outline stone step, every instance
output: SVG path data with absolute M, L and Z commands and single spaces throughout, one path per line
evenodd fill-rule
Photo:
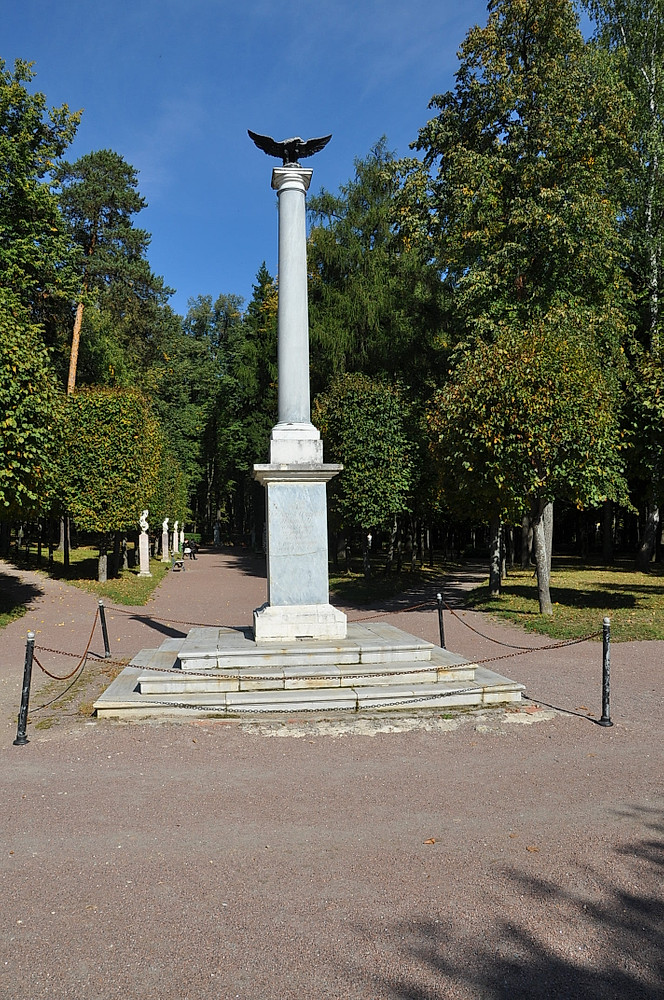
M 167 693 L 147 695 L 140 691 L 139 682 L 142 668 L 128 666 L 94 704 L 99 717 L 122 719 L 168 716 L 204 717 L 209 716 L 240 717 L 265 713 L 352 712 L 466 707 L 519 702 L 523 686 L 482 667 L 477 667 L 475 682 L 451 681 L 432 683 L 261 691 L 238 691 Z
M 191 629 L 179 652 L 179 665 L 184 672 L 197 672 L 222 668 L 267 667 L 283 667 L 307 664 L 311 666 L 366 664 L 373 663 L 427 661 L 436 647 L 428 641 L 412 636 L 393 626 L 381 622 L 373 623 L 349 623 L 346 639 L 328 641 L 303 639 L 286 642 L 255 642 L 251 628 L 221 627 L 217 629 L 200 627 Z
M 470 682 L 474 681 L 475 665 L 469 664 L 400 663 L 390 664 L 347 665 L 270 667 L 214 670 L 203 674 L 186 673 L 179 671 L 166 674 L 156 672 L 163 664 L 152 663 L 148 664 L 155 672 L 141 674 L 138 681 L 141 694 L 175 693 L 193 693 L 260 690 L 285 690 L 345 687 L 386 686 L 404 684 L 438 683 L 444 680 Z

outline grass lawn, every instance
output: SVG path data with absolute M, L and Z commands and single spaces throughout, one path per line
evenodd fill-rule
M 468 606 L 488 613 L 497 619 L 516 624 L 527 630 L 560 639 L 573 638 L 601 631 L 604 616 L 611 618 L 611 637 L 618 641 L 664 639 L 664 567 L 653 567 L 649 575 L 636 571 L 630 561 L 618 562 L 612 566 L 582 564 L 571 559 L 554 559 L 551 580 L 551 596 L 554 606 L 553 616 L 540 615 L 535 581 L 532 570 L 511 570 L 503 585 L 503 592 L 499 598 L 489 598 L 487 585 L 476 589 L 469 594 Z
M 98 550 L 91 548 L 79 547 L 70 551 L 70 567 L 65 571 L 62 553 L 55 551 L 53 564 L 49 566 L 47 558 L 43 557 L 41 563 L 37 564 L 36 549 L 32 553 L 27 567 L 55 579 L 60 579 L 72 585 L 96 594 L 114 604 L 144 606 L 152 594 L 170 568 L 170 563 L 165 564 L 158 560 L 151 560 L 150 567 L 152 577 L 139 577 L 138 568 L 124 570 L 118 577 L 101 584 L 96 581 L 97 572 Z M 25 606 L 12 598 L 11 593 L 0 593 L 0 629 L 24 614 L 26 610 Z M 26 566 L 25 561 L 22 557 L 15 565 Z
M 361 559 L 352 561 L 350 573 L 330 567 L 330 575 L 329 579 L 331 598 L 333 602 L 351 605 L 361 605 L 372 604 L 401 594 L 408 590 L 425 587 L 433 588 L 437 586 L 442 576 L 456 568 L 460 564 L 442 563 L 438 560 L 433 567 L 419 565 L 413 570 L 409 563 L 404 565 L 400 574 L 394 572 L 390 574 L 384 573 L 384 558 L 380 561 L 372 559 L 372 575 L 368 579 L 364 576 Z
M 104 583 L 97 583 L 98 550 L 89 548 L 78 548 L 70 552 L 70 566 L 68 572 L 64 569 L 61 553 L 54 553 L 54 564 L 50 575 L 93 593 L 116 604 L 131 605 L 144 605 L 170 568 L 170 562 L 165 564 L 158 560 L 152 559 L 150 563 L 151 577 L 140 577 L 138 568 L 121 571 L 119 576 Z
M 11 622 L 23 616 L 26 612 L 26 607 L 21 603 L 16 603 L 10 594 L 0 591 L 0 630 Z

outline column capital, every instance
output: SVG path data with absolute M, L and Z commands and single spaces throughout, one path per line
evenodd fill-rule
M 291 167 L 277 167 L 273 168 L 271 186 L 279 193 L 283 190 L 300 190 L 305 194 L 309 187 L 313 173 L 313 169 L 289 166 Z

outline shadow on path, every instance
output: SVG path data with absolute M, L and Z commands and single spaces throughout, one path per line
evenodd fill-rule
M 519 916 L 505 917 L 500 910 L 482 935 L 473 934 L 460 917 L 464 912 L 465 899 L 449 895 L 438 919 L 394 926 L 394 938 L 403 943 L 392 974 L 386 969 L 382 981 L 396 1000 L 433 1000 L 442 996 L 470 996 L 487 1000 L 568 1000 L 582 997 L 588 1000 L 603 1000 L 614 997 L 623 1000 L 657 1000 L 661 998 L 664 945 L 664 902 L 662 872 L 664 861 L 664 822 L 661 812 L 636 806 L 625 814 L 631 818 L 638 816 L 648 836 L 613 848 L 615 864 L 596 870 L 579 864 L 566 885 L 507 865 L 499 877 L 506 882 L 507 909 L 515 896 L 522 901 Z M 411 979 L 401 969 L 419 968 Z M 428 988 L 421 985 L 423 978 L 438 985 Z
M 16 575 L 0 571 L 0 612 L 10 612 L 15 608 L 24 605 L 28 605 L 36 598 L 42 595 L 44 591 L 33 583 L 26 582 Z

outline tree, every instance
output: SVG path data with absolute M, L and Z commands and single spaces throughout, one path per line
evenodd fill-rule
M 428 382 L 438 347 L 437 336 L 440 322 L 438 274 L 416 248 L 410 245 L 396 230 L 399 209 L 397 198 L 402 183 L 401 166 L 382 138 L 364 159 L 356 159 L 354 177 L 341 187 L 337 196 L 324 190 L 308 199 L 308 211 L 313 222 L 308 245 L 309 285 L 313 391 L 323 389 L 333 375 L 348 371 L 362 371 L 371 376 L 399 374 L 413 388 Z
M 369 529 L 390 526 L 395 517 L 408 508 L 413 473 L 409 445 L 405 432 L 403 406 L 398 388 L 382 380 L 373 380 L 361 373 L 347 373 L 334 378 L 327 391 L 316 398 L 313 417 L 324 439 L 328 461 L 344 463 L 344 471 L 332 481 L 330 488 L 330 509 L 343 526 L 362 529 L 366 573 L 369 573 L 367 538 Z
M 62 425 L 62 444 L 54 475 L 57 491 L 62 506 L 79 526 L 100 536 L 99 579 L 105 578 L 108 537 L 110 532 L 126 530 L 137 525 L 141 510 L 149 506 L 157 492 L 164 444 L 161 430 L 146 400 L 136 391 L 95 387 L 83 389 L 67 396 Z
M 623 306 L 629 291 L 623 274 L 624 252 L 617 225 L 626 170 L 630 159 L 630 100 L 607 59 L 583 42 L 571 0 L 490 0 L 487 26 L 471 28 L 462 46 L 455 90 L 431 99 L 437 114 L 421 129 L 416 145 L 424 154 L 424 166 L 432 172 L 428 195 L 412 208 L 419 211 L 424 237 L 431 245 L 452 298 L 455 339 L 492 338 L 501 324 L 510 323 L 516 329 L 562 304 L 568 311 L 587 306 L 604 313 L 604 322 L 595 327 L 606 351 L 615 352 L 624 330 Z
M 661 345 L 662 246 L 664 239 L 664 181 L 661 173 L 664 151 L 664 2 L 660 0 L 586 0 L 585 5 L 597 22 L 599 42 L 615 55 L 620 74 L 632 96 L 634 106 L 632 139 L 636 155 L 625 200 L 622 231 L 629 247 L 629 271 L 639 311 L 636 324 L 638 338 L 651 357 L 642 357 L 638 349 L 634 376 L 644 380 L 640 391 L 635 382 L 631 408 L 632 413 L 640 415 L 645 422 L 639 430 L 631 428 L 638 455 L 638 480 L 644 489 L 639 503 L 645 503 L 646 523 L 636 562 L 644 569 L 648 567 L 660 529 L 660 469 L 656 462 L 661 445 L 659 427 L 649 418 L 658 407 L 655 395 L 649 404 L 644 397 L 642 388 L 656 389 L 650 374 L 661 365 Z M 643 462 L 649 456 L 656 461 L 649 473 Z
M 0 59 L 0 284 L 15 294 L 24 306 L 30 310 L 33 322 L 43 319 L 56 304 L 68 303 L 75 293 L 78 280 L 77 261 L 55 199 L 49 188 L 48 179 L 58 159 L 73 139 L 80 119 L 80 112 L 71 113 L 66 105 L 48 109 L 43 93 L 30 93 L 27 86 L 35 75 L 31 64 L 21 60 L 15 62 L 13 73 L 5 69 L 5 62 Z
M 661 166 L 664 147 L 664 0 L 584 0 L 584 4 L 596 21 L 598 42 L 617 55 L 616 66 L 633 99 L 632 136 L 636 156 L 626 196 L 626 210 L 622 230 L 631 245 L 630 266 L 639 301 L 646 305 L 643 319 L 644 343 L 655 356 L 660 350 L 660 304 L 662 285 L 662 243 L 664 236 L 664 185 Z
M 57 446 L 57 427 L 61 397 L 39 327 L 32 323 L 27 308 L 6 290 L 0 288 L 0 448 L 3 458 L 0 467 L 0 517 L 14 517 L 35 511 L 44 503 L 49 469 Z
M 132 217 L 147 205 L 138 192 L 137 171 L 113 150 L 101 150 L 87 154 L 72 164 L 62 163 L 55 172 L 61 210 L 68 223 L 73 241 L 81 249 L 84 261 L 80 295 L 77 306 L 72 336 L 67 391 L 71 394 L 75 388 L 80 338 L 86 301 L 92 300 L 108 307 L 115 321 L 125 311 L 133 299 L 139 302 L 164 301 L 167 293 L 160 278 L 153 276 L 145 255 L 151 236 L 145 231 L 134 227 Z
M 198 430 L 188 455 L 195 455 L 196 467 L 195 475 L 191 477 L 193 509 L 197 518 L 202 518 L 209 530 L 215 521 L 226 518 L 225 508 L 237 477 L 230 467 L 229 447 L 232 443 L 227 430 L 237 417 L 230 408 L 235 388 L 228 376 L 231 343 L 237 339 L 243 320 L 243 298 L 232 294 L 221 294 L 214 300 L 209 294 L 190 300 L 188 312 L 183 324 L 184 333 L 183 354 L 191 358 L 192 363 L 185 379 L 179 379 L 191 388 L 191 416 L 198 409 L 196 420 Z M 169 413 L 180 413 L 182 408 L 169 406 Z M 170 424 L 173 418 L 164 415 L 164 419 Z
M 632 367 L 628 384 L 626 421 L 632 447 L 629 454 L 631 471 L 639 487 L 639 493 L 646 505 L 645 527 L 637 554 L 637 566 L 644 572 L 648 571 L 657 540 L 657 531 L 661 529 L 659 514 L 664 502 L 664 365 L 648 351 L 637 350 Z
M 597 505 L 607 498 L 625 502 L 626 492 L 620 448 L 621 437 L 616 404 L 616 384 L 607 374 L 590 332 L 564 309 L 518 331 L 507 324 L 490 345 L 479 339 L 472 351 L 459 352 L 450 381 L 435 395 L 428 414 L 432 444 L 439 466 L 444 500 L 457 512 L 483 508 L 495 515 L 519 518 L 525 507 L 532 514 L 540 612 L 552 614 L 543 516 L 546 505 L 554 499 L 568 499 L 579 505 Z
M 608 368 L 619 370 L 622 363 L 621 347 L 629 328 L 630 288 L 625 276 L 625 250 L 618 223 L 631 156 L 631 101 L 605 54 L 584 43 L 571 0 L 491 0 L 487 25 L 471 29 L 462 45 L 455 90 L 433 98 L 431 105 L 437 113 L 420 132 L 416 147 L 424 153 L 424 165 L 415 171 L 408 186 L 412 204 L 404 219 L 405 233 L 431 247 L 449 294 L 448 339 L 471 350 L 479 338 L 489 343 L 511 329 L 514 336 L 549 320 L 556 325 L 562 309 L 578 327 L 588 322 Z
M 228 329 L 226 370 L 222 385 L 223 400 L 222 423 L 219 427 L 219 462 L 221 479 L 227 483 L 237 532 L 243 534 L 248 525 L 256 531 L 263 522 L 258 508 L 262 503 L 262 490 L 250 475 L 253 465 L 266 457 L 272 426 L 277 422 L 278 408 L 277 385 L 277 319 L 278 297 L 277 284 L 263 263 L 259 269 L 253 288 L 253 295 L 241 322 L 233 322 Z

